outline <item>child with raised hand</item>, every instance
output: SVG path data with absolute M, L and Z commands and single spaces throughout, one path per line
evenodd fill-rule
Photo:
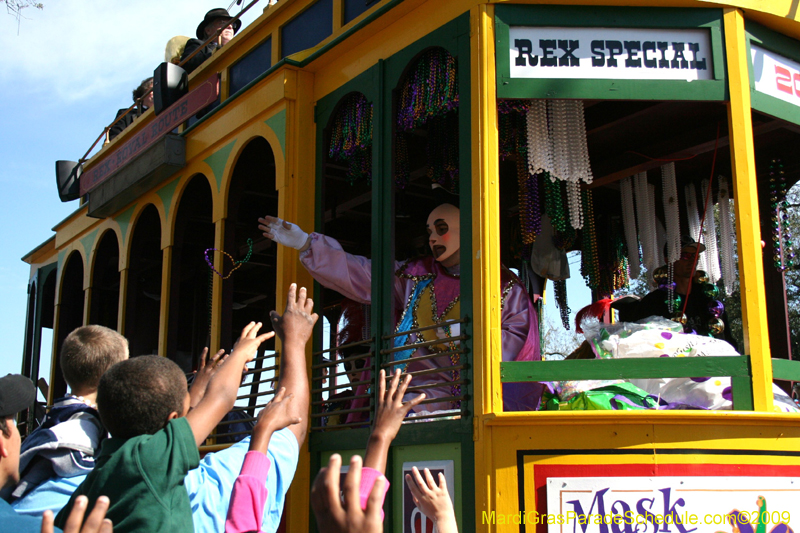
M 405 478 L 413 497 L 414 502 L 424 515 L 434 522 L 436 529 L 439 533 L 458 533 L 454 509 L 448 491 L 445 477 L 443 473 L 439 473 L 439 485 L 437 486 L 430 471 L 426 467 L 424 480 L 417 467 L 412 467 L 412 474 L 407 474 Z
M 261 531 L 263 509 L 267 499 L 267 490 L 265 485 L 271 462 L 266 455 L 270 439 L 274 432 L 300 422 L 301 418 L 292 414 L 291 407 L 293 394 L 286 395 L 286 389 L 282 387 L 274 397 L 260 413 L 251 438 L 249 450 L 245 457 L 241 471 L 233 486 L 225 527 L 225 533 Z
M 187 472 L 199 465 L 198 448 L 234 404 L 245 364 L 253 359 L 260 344 L 273 336 L 272 332 L 258 335 L 261 325 L 251 322 L 243 330 L 228 359 L 211 378 L 207 391 L 195 409 L 190 411 L 190 399 L 184 374 L 178 365 L 166 358 L 155 356 L 140 356 L 117 364 L 107 371 L 100 380 L 97 399 L 100 418 L 111 434 L 101 447 L 95 468 L 78 488 L 67 505 L 56 517 L 56 525 L 63 526 L 77 496 L 87 495 L 90 510 L 102 493 L 112 501 L 107 514 L 118 532 L 137 531 L 190 532 L 194 531 L 188 494 L 183 484 Z
M 375 479 L 374 485 L 368 493 L 366 504 L 362 503 L 365 486 L 361 459 L 358 455 L 351 458 L 350 467 L 345 479 L 343 490 L 344 500 L 340 495 L 340 484 L 341 456 L 333 453 L 327 467 L 321 469 L 312 487 L 311 496 L 311 504 L 316 517 L 318 530 L 322 533 L 383 533 L 383 525 L 382 507 L 385 493 L 388 489 L 388 481 L 382 475 Z
M 263 513 L 268 494 L 265 484 L 271 464 L 266 454 L 272 434 L 287 427 L 297 434 L 298 442 L 302 442 L 307 428 L 300 415 L 308 411 L 308 389 L 304 369 L 305 359 L 305 347 L 311 335 L 318 316 L 313 310 L 313 300 L 307 297 L 307 290 L 301 287 L 298 291 L 296 284 L 291 284 L 287 296 L 287 304 L 283 316 L 273 310 L 271 317 L 274 329 L 282 343 L 283 353 L 278 393 L 261 412 L 251 438 L 249 450 L 245 457 L 239 476 L 234 483 L 225 525 L 226 533 L 261 531 Z M 285 385 L 290 386 L 298 394 L 288 393 Z

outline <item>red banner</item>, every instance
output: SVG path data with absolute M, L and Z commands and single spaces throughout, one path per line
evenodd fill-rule
M 122 167 L 199 111 L 215 101 L 219 94 L 219 75 L 215 74 L 164 111 L 142 130 L 107 156 L 90 170 L 83 173 L 80 179 L 80 191 L 81 197 L 104 181 L 116 171 Z

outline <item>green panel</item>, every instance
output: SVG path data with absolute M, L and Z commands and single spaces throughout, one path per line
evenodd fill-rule
M 134 211 L 137 205 L 135 204 L 126 210 L 121 213 L 116 217 L 114 219 L 120 227 L 121 237 L 120 250 L 124 249 L 125 245 L 125 241 L 127 237 L 127 230 Z M 59 264 L 60 266 L 60 259 Z
M 365 448 L 360 449 L 332 450 L 322 452 L 320 456 L 320 464 L 326 467 L 331 457 L 335 452 L 342 456 L 342 466 L 348 466 L 351 458 L 356 455 L 358 455 L 364 458 L 365 454 Z
M 772 358 L 772 370 L 774 379 L 790 381 L 800 381 L 800 361 L 796 361 L 783 359 L 778 359 Z
M 775 97 L 755 91 L 754 66 L 752 60 L 751 44 L 754 44 L 793 61 L 800 62 L 800 42 L 775 32 L 751 21 L 747 21 L 745 25 L 748 43 L 749 72 L 751 92 L 751 107 L 757 110 L 770 115 L 800 125 L 800 107 Z
M 168 219 L 172 202 L 177 186 L 182 176 L 179 176 L 165 185 L 157 191 L 157 194 L 160 198 L 164 207 L 165 215 L 165 219 Z
M 89 256 L 98 233 L 98 230 L 95 230 L 84 237 L 80 239 L 80 241 L 86 254 L 87 262 L 89 262 Z
M 733 402 L 733 408 L 736 410 L 754 410 L 754 404 L 751 378 L 746 376 L 740 376 L 736 377 L 732 377 L 731 379 Z
M 62 250 L 63 251 L 59 251 L 57 260 L 58 268 L 59 273 L 62 269 L 64 261 L 66 255 L 66 251 Z
M 278 138 L 282 154 L 283 154 L 285 159 L 286 129 L 286 110 L 284 108 L 273 116 L 265 120 L 265 124 L 272 129 Z
M 723 42 L 722 11 L 717 9 L 625 8 L 611 7 L 498 5 L 496 9 L 497 69 L 497 98 L 558 98 L 656 100 L 728 100 L 725 79 L 725 59 Z M 617 28 L 672 29 L 705 28 L 709 29 L 712 51 L 713 79 L 688 82 L 679 80 L 537 79 L 510 78 L 509 41 L 509 24 L 516 26 L 552 27 L 594 27 Z
M 237 140 L 233 140 L 228 144 L 224 146 L 204 160 L 212 170 L 217 184 L 217 191 L 220 190 L 222 178 L 224 173 L 224 170 L 231 152 Z
M 512 382 L 611 379 L 643 379 L 665 377 L 688 377 L 721 376 L 750 377 L 748 357 L 738 356 L 714 357 L 616 359 L 575 360 L 522 362 L 501 362 L 501 382 Z
M 391 481 L 396 489 L 391 491 L 392 499 L 393 531 L 402 533 L 402 507 L 403 489 L 402 484 L 406 483 L 402 476 L 402 467 L 404 462 L 440 460 L 452 460 L 454 464 L 454 487 L 447 487 L 453 496 L 456 517 L 459 531 L 465 531 L 462 520 L 464 496 L 470 497 L 473 493 L 464 491 L 462 471 L 461 447 L 459 443 L 424 445 L 414 446 L 393 446 L 392 471 Z M 467 506 L 471 513 L 472 504 Z M 473 468 L 470 464 L 467 468 Z

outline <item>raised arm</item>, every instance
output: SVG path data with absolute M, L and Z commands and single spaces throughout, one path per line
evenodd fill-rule
M 301 446 L 306 436 L 308 425 L 309 395 L 308 378 L 306 369 L 305 346 L 310 337 L 318 317 L 313 311 L 313 300 L 307 297 L 307 291 L 304 287 L 297 290 L 297 284 L 291 284 L 287 296 L 287 303 L 284 315 L 279 315 L 275 310 L 271 314 L 272 324 L 282 343 L 278 389 L 285 388 L 287 395 L 293 396 L 287 415 L 300 419 L 299 423 L 289 426 Z
M 205 395 L 195 408 L 188 413 L 186 417 L 194 434 L 198 446 L 202 444 L 211 432 L 228 412 L 233 408 L 237 395 L 243 370 L 246 363 L 254 359 L 257 350 L 261 343 L 275 335 L 273 331 L 259 335 L 257 334 L 263 324 L 251 322 L 243 330 L 231 354 L 222 366 L 213 376 L 210 381 Z

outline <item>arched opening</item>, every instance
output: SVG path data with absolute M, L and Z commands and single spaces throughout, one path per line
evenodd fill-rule
M 108 230 L 103 235 L 96 249 L 94 263 L 91 286 L 92 288 L 90 310 L 90 323 L 104 326 L 116 330 L 118 325 L 119 296 L 120 286 L 119 261 L 119 247 L 116 233 L 112 230 Z
M 211 272 L 204 258 L 204 252 L 214 246 L 214 225 L 212 221 L 212 194 L 207 179 L 201 175 L 196 175 L 188 184 L 181 197 L 176 217 L 172 255 L 167 348 L 167 356 L 178 364 L 187 373 L 196 368 L 198 355 L 209 342 L 211 307 L 210 287 L 213 281 Z M 209 251 L 209 258 L 213 258 L 213 252 Z
M 267 214 L 277 214 L 278 196 L 275 187 L 275 161 L 271 146 L 264 138 L 258 137 L 249 142 L 240 155 L 233 171 L 229 191 L 224 250 L 231 257 L 225 256 L 223 265 L 215 265 L 218 272 L 228 279 L 223 280 L 221 347 L 230 351 L 235 339 L 245 325 L 251 321 L 259 321 L 269 325 L 269 314 L 275 307 L 277 249 L 273 242 L 263 237 L 257 227 L 257 219 Z M 231 439 L 238 440 L 242 435 L 243 424 L 251 425 L 256 409 L 268 402 L 262 396 L 271 392 L 275 375 L 274 339 L 262 344 L 252 370 L 248 371 L 240 391 L 240 399 L 233 411 L 220 426 L 217 435 L 234 434 L 227 437 L 218 437 L 218 442 L 227 442 Z
M 67 393 L 67 386 L 58 367 L 61 347 L 66 336 L 75 329 L 83 325 L 84 303 L 84 290 L 83 286 L 84 274 L 83 259 L 79 252 L 74 251 L 66 258 L 61 285 L 61 296 L 60 300 L 56 350 L 54 361 L 56 367 L 55 376 L 52 384 L 54 399 L 63 396 Z
M 320 230 L 325 236 L 335 239 L 347 253 L 369 259 L 373 257 L 373 232 L 372 211 L 373 193 L 372 174 L 373 104 L 361 92 L 351 92 L 338 101 L 323 132 L 324 145 L 323 162 L 320 184 L 322 202 L 318 205 Z M 321 283 L 318 307 L 323 323 L 323 337 L 313 363 L 316 368 L 312 376 L 312 429 L 368 422 L 370 418 L 371 403 L 366 392 L 372 375 L 371 340 L 371 305 L 353 301 L 354 295 L 344 294 Z M 360 292 L 360 298 L 369 297 L 372 287 L 371 276 L 354 285 L 353 290 Z M 347 344 L 347 349 L 336 349 Z
M 158 346 L 162 272 L 161 223 L 157 209 L 152 205 L 148 205 L 140 215 L 133 230 L 130 257 L 126 298 L 126 309 L 124 333 L 128 340 L 131 356 L 157 354 Z

